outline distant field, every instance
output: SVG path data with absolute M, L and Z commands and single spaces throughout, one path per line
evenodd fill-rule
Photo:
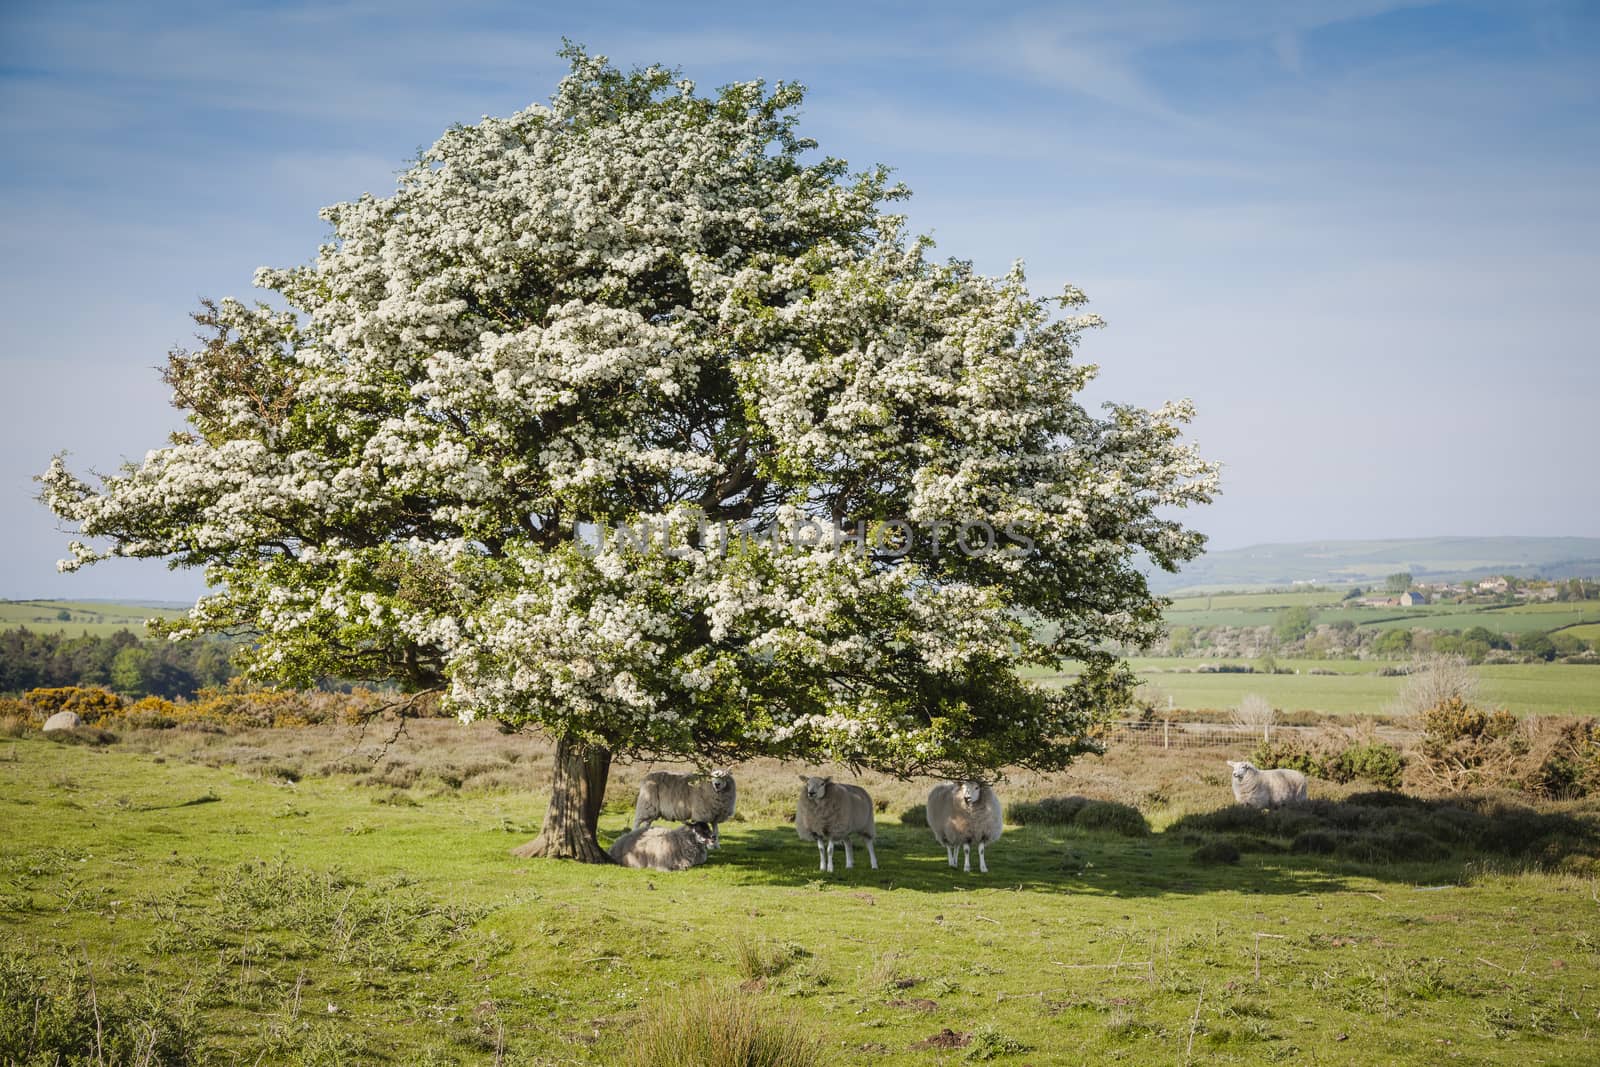
M 1211 627 L 1216 626 L 1240 627 L 1271 626 L 1285 608 L 1306 607 L 1313 609 L 1316 622 L 1350 621 L 1361 627 L 1380 629 L 1408 628 L 1458 630 L 1482 626 L 1496 633 L 1517 634 L 1566 628 L 1600 622 L 1600 602 L 1528 604 L 1504 607 L 1488 606 L 1432 605 L 1414 608 L 1384 608 L 1340 606 L 1342 594 L 1332 591 L 1296 591 L 1182 597 L 1174 601 L 1164 615 L 1169 626 Z
M 1385 712 L 1394 703 L 1405 678 L 1378 676 L 1382 662 L 1338 660 L 1278 660 L 1279 667 L 1300 671 L 1296 674 L 1172 673 L 1174 667 L 1193 669 L 1206 660 L 1165 658 L 1141 658 L 1130 661 L 1144 683 L 1142 695 L 1159 706 L 1183 709 L 1226 709 L 1235 707 L 1246 694 L 1260 694 L 1283 712 L 1314 711 L 1332 714 L 1372 714 Z M 1482 686 L 1482 701 L 1493 706 L 1503 706 L 1517 714 L 1555 714 L 1600 715 L 1600 667 L 1565 664 L 1512 664 L 1475 667 Z M 1312 669 L 1337 672 L 1325 675 L 1309 674 Z M 1048 683 L 1052 676 L 1037 675 Z
M 1186 596 L 1174 600 L 1168 611 L 1183 612 L 1208 610 L 1214 606 L 1213 602 L 1219 602 L 1226 608 L 1251 610 L 1258 609 L 1275 609 L 1294 606 L 1315 606 L 1339 603 L 1343 593 L 1332 590 L 1243 594 Z
M 1382 629 L 1409 628 L 1464 630 L 1479 625 L 1493 632 L 1517 634 L 1553 630 L 1581 623 L 1600 622 L 1600 604 L 1591 603 L 1581 612 L 1566 605 L 1559 605 L 1567 610 L 1561 612 L 1514 609 L 1499 609 L 1488 611 L 1435 611 L 1422 616 L 1366 624 Z
M 26 601 L 0 601 L 0 629 L 25 628 L 38 632 L 63 632 L 75 635 L 86 632 L 95 636 L 106 636 L 124 628 L 142 636 L 146 620 L 153 617 L 178 618 L 186 614 L 184 609 L 124 603 L 83 601 L 30 600 Z

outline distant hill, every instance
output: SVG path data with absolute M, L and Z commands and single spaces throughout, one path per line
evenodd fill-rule
M 1212 589 L 1286 585 L 1294 582 L 1367 583 L 1400 571 L 1409 571 L 1420 581 L 1451 581 L 1500 574 L 1531 578 L 1600 577 L 1600 537 L 1444 537 L 1394 540 L 1332 541 L 1259 545 L 1207 553 L 1174 576 L 1157 570 L 1151 577 L 1152 589 L 1164 593 L 1182 589 Z

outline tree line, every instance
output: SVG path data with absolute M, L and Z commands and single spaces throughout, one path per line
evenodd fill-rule
M 143 639 L 125 629 L 106 636 L 38 632 L 19 628 L 0 632 L 0 693 L 20 693 L 37 687 L 102 686 L 134 698 L 152 695 L 172 699 L 192 697 L 201 687 L 225 684 L 235 674 L 231 662 L 232 645 L 219 641 L 164 642 Z

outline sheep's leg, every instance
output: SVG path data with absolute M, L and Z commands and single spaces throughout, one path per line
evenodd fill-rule
M 834 863 L 833 858 L 835 846 L 835 842 L 831 838 L 827 840 L 826 855 L 826 871 L 829 873 L 834 873 Z
M 866 845 L 869 856 L 870 867 L 874 870 L 878 870 L 878 864 L 875 854 L 874 840 L 871 838 L 866 838 Z
M 847 870 L 853 868 L 853 848 L 850 838 L 847 836 L 843 841 L 845 856 L 845 866 Z
M 824 843 L 822 837 L 817 837 L 816 841 L 819 852 L 819 871 L 825 871 L 828 869 L 824 848 Z
M 958 846 L 946 844 L 948 864 L 951 868 L 957 867 Z
M 719 824 L 713 823 L 711 826 L 711 842 L 709 847 L 714 850 L 720 848 L 720 841 Z
M 984 854 L 985 842 L 980 841 L 978 844 L 979 866 L 980 873 L 988 873 Z
M 963 851 L 963 873 L 970 873 L 971 846 L 970 842 L 964 842 L 961 847 Z

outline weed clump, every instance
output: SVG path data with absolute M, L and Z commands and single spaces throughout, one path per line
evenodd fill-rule
M 1002 1033 L 992 1024 L 982 1024 L 972 1032 L 968 1049 L 963 1058 L 968 1061 L 989 1061 L 999 1057 L 1031 1051 L 1032 1046 Z
M 775 977 L 787 970 L 795 961 L 805 956 L 806 952 L 802 947 L 791 942 L 780 945 L 761 946 L 741 937 L 734 943 L 735 965 L 739 974 L 748 981 Z
M 30 961 L 18 945 L 0 945 L 0 1061 L 8 1064 L 105 1063 L 192 1065 L 205 1062 L 193 1001 L 162 991 L 153 984 L 126 993 L 97 984 L 86 963 L 68 957 L 61 971 L 53 973 Z
M 778 1011 L 759 997 L 705 983 L 682 990 L 648 1009 L 631 1032 L 620 1061 L 630 1067 L 679 1067 L 685 1063 L 706 1067 L 821 1067 L 826 1062 L 821 1041 L 796 1016 Z

